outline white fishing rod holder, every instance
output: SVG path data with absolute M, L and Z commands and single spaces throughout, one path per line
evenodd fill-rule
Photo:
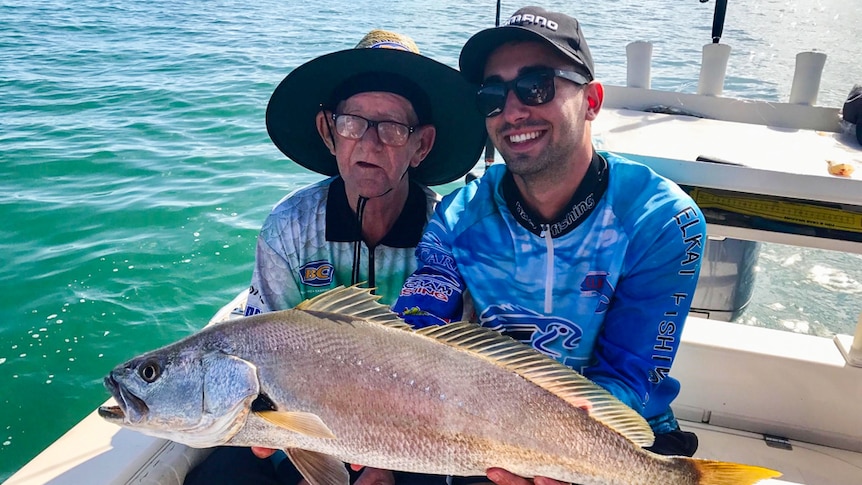
M 796 57 L 795 71 L 789 101 L 792 104 L 800 104 L 813 106 L 816 102 L 823 70 L 827 56 L 825 53 L 813 52 L 799 52 Z
M 697 94 L 713 96 L 720 96 L 722 93 L 728 59 L 731 48 L 725 44 L 714 43 L 703 46 L 703 57 Z M 650 89 L 651 83 L 651 62 L 653 50 L 653 43 L 646 41 L 634 41 L 626 45 L 627 65 L 627 74 L 626 87 Z
M 720 96 L 722 95 L 726 74 L 727 66 L 731 50 L 730 46 L 726 44 L 716 43 L 703 45 L 702 54 L 702 61 L 699 79 L 697 94 L 709 96 Z
M 649 89 L 651 81 L 651 62 L 653 47 L 652 43 L 645 41 L 635 41 L 630 43 L 626 46 L 627 64 L 627 87 Z
M 799 52 L 796 57 L 795 70 L 789 100 L 791 104 L 815 105 L 817 99 L 823 70 L 827 56 L 819 52 Z M 722 96 L 731 48 L 728 44 L 711 43 L 703 46 L 697 94 L 708 96 Z M 646 41 L 634 41 L 626 45 L 627 67 L 626 87 L 651 89 L 651 65 L 653 50 L 653 43 Z

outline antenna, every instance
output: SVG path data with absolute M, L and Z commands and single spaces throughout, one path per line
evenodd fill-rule
M 484 168 L 486 169 L 494 163 L 494 159 L 495 149 L 492 141 L 489 135 L 486 139 L 484 162 Z M 500 23 L 501 4 L 501 0 L 497 0 L 496 5 L 496 10 L 495 27 L 499 27 Z

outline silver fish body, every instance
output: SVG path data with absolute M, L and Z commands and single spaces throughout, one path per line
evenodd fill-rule
M 580 484 L 642 484 L 753 483 L 776 473 L 755 467 L 655 455 L 641 448 L 653 439 L 647 424 L 640 416 L 591 382 L 553 360 L 490 330 L 464 323 L 413 331 L 361 289 L 336 290 L 291 310 L 264 314 L 211 326 L 194 335 L 117 367 L 105 381 L 121 406 L 102 410 L 104 418 L 139 431 L 198 447 L 225 445 L 283 448 L 311 483 L 344 484 L 343 462 L 394 470 L 460 476 L 484 475 L 487 468 L 500 467 L 525 477 L 544 476 Z M 732 472 L 727 482 L 714 474 L 713 467 Z

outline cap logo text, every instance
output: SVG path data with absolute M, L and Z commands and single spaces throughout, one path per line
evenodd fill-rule
M 557 23 L 544 17 L 531 14 L 517 14 L 519 15 L 514 15 L 508 19 L 504 25 L 535 25 L 541 28 L 546 28 L 553 31 L 557 31 L 559 27 Z

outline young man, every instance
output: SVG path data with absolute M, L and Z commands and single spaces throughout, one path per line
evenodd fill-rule
M 263 225 L 257 244 L 255 266 L 247 303 L 246 315 L 291 308 L 303 301 L 337 286 L 364 283 L 375 288 L 383 303 L 392 304 L 407 276 L 417 267 L 414 252 L 439 196 L 427 187 L 459 179 L 476 164 L 485 141 L 484 119 L 472 109 L 474 91 L 456 70 L 421 55 L 410 37 L 375 29 L 354 48 L 321 56 L 294 69 L 275 90 L 267 109 L 267 129 L 274 144 L 294 162 L 330 178 L 291 193 L 275 206 Z M 255 458 L 248 449 L 219 448 L 186 479 L 186 484 L 240 483 L 296 485 L 302 477 L 281 452 L 272 460 Z M 357 483 L 394 483 L 392 472 L 366 469 Z M 435 479 L 442 484 L 442 477 L 412 477 L 400 481 L 415 483 Z M 274 450 L 254 448 L 256 456 L 271 456 Z
M 479 32 L 468 40 L 461 53 L 460 68 L 467 80 L 478 85 L 477 101 L 490 136 L 506 164 L 490 167 L 482 177 L 441 201 L 416 252 L 421 267 L 408 278 L 394 308 L 416 327 L 460 320 L 466 304 L 480 324 L 501 331 L 551 356 L 589 377 L 644 416 L 656 432 L 655 453 L 692 455 L 698 446 L 696 436 L 680 430 L 669 405 L 679 392 L 679 382 L 668 376 L 694 292 L 707 228 L 701 210 L 679 187 L 643 166 L 613 154 L 595 151 L 591 142 L 591 122 L 600 114 L 604 87 L 596 81 L 593 61 L 577 19 L 535 7 L 523 7 L 501 26 Z M 503 470 L 491 469 L 487 477 L 499 485 L 529 483 Z M 535 483 L 555 483 L 538 478 Z

